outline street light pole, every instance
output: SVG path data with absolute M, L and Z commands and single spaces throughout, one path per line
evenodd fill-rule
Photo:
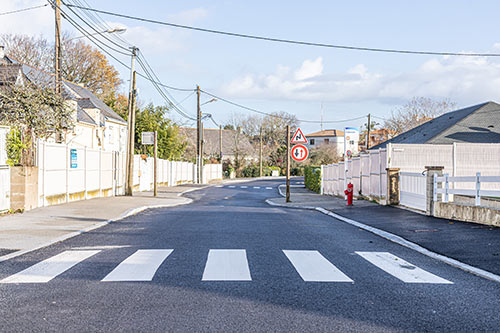
M 201 136 L 202 138 L 201 131 L 201 116 L 200 95 L 200 88 L 197 84 L 196 92 L 197 90 L 197 183 L 201 185 Z
M 136 84 L 135 60 L 137 53 L 138 49 L 134 46 L 132 49 L 131 70 L 130 89 L 129 94 L 127 123 L 128 127 L 128 140 L 126 161 L 127 165 L 127 174 L 125 190 L 125 195 L 129 196 L 133 196 L 133 176 L 134 154 L 135 132 L 135 106 Z

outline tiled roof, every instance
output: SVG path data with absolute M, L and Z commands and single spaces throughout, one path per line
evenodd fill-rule
M 92 125 L 96 125 L 95 121 L 91 118 L 85 110 L 78 105 L 77 108 L 77 120 L 80 122 L 84 122 Z
M 306 134 L 306 137 L 336 137 L 343 136 L 344 134 L 344 132 L 339 130 L 331 129 L 333 130 L 325 130 L 312 133 L 308 134 Z
M 11 83 L 16 82 L 17 79 L 20 74 L 21 66 L 22 65 L 16 64 L 0 64 L 0 85 L 4 85 L 6 81 Z
M 419 126 L 371 148 L 371 149 L 384 148 L 387 143 L 398 143 L 421 144 L 425 143 L 436 144 L 449 144 L 455 142 L 484 143 L 500 143 L 500 105 L 494 102 L 487 102 L 447 113 L 446 113 Z

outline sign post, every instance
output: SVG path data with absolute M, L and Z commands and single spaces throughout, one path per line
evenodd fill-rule
M 287 154 L 286 173 L 286 202 L 290 202 L 290 127 L 288 124 L 286 128 L 287 136 Z
M 154 145 L 154 171 L 153 180 L 154 184 L 153 185 L 154 194 L 155 198 L 157 195 L 157 131 L 153 131 L 155 132 L 142 132 L 141 135 L 141 143 L 144 145 Z
M 348 166 L 348 162 L 354 154 L 358 152 L 359 132 L 358 128 L 350 127 L 345 127 L 344 132 L 344 189 L 347 190 L 348 180 L 347 182 Z M 345 200 L 347 200 L 347 195 L 345 195 Z

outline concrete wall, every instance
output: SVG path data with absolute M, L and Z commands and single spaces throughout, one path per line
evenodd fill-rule
M 492 208 L 454 203 L 434 202 L 434 216 L 442 218 L 471 222 L 500 227 L 500 210 Z
M 10 203 L 11 209 L 15 211 L 20 210 L 29 210 L 38 207 L 38 167 L 29 167 L 17 166 L 11 168 L 11 175 L 10 180 L 11 188 Z

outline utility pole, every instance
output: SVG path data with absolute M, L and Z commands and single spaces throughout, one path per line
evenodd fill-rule
M 136 84 L 135 59 L 137 54 L 138 48 L 132 46 L 131 72 L 130 87 L 128 105 L 128 115 L 127 119 L 128 123 L 128 134 L 127 157 L 126 161 L 127 165 L 127 174 L 125 190 L 125 195 L 129 196 L 133 196 L 133 177 L 134 155 L 135 131 L 135 106 Z
M 204 147 L 204 125 L 202 120 L 201 123 L 201 128 L 200 135 L 201 133 L 200 148 L 200 183 L 203 183 L 203 165 Z
M 158 190 L 157 183 L 157 165 L 158 147 L 158 140 L 157 135 L 158 137 L 158 132 L 156 131 L 154 131 L 154 195 L 156 198 Z
M 259 162 L 260 160 L 259 173 L 260 177 L 264 176 L 263 175 L 263 140 L 262 131 L 262 127 L 260 127 L 260 143 L 259 156 L 260 154 Z
M 201 117 L 200 96 L 200 88 L 197 84 L 197 90 L 196 88 L 197 94 L 197 183 L 200 184 L 201 182 L 201 177 L 202 173 L 201 168 L 201 142 L 202 138 L 201 129 Z
M 219 125 L 219 140 L 220 148 L 219 146 L 220 152 L 220 161 L 222 165 L 223 156 L 222 147 L 222 138 L 223 134 L 222 129 L 222 125 Z
M 370 136 L 371 120 L 371 115 L 369 112 L 368 117 L 367 133 L 366 136 L 366 149 L 368 150 L 370 146 Z
M 286 177 L 286 202 L 290 202 L 290 127 L 288 124 L 286 128 L 287 134 L 287 148 Z
M 61 94 L 61 65 L 62 61 L 61 44 L 61 11 L 60 13 L 61 0 L 56 0 L 55 5 L 55 90 L 56 94 Z

